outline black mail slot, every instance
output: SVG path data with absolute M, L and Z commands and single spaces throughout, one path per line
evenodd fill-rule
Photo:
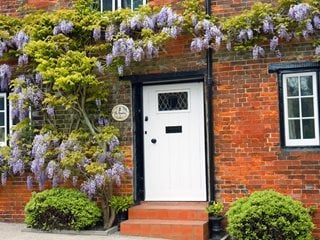
M 182 133 L 182 126 L 166 126 L 166 133 Z

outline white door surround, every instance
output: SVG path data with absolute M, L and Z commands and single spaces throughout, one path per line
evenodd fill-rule
M 158 85 L 147 85 L 143 86 L 143 109 L 144 131 L 144 165 L 145 201 L 206 201 L 206 195 L 205 138 L 203 88 L 203 82 L 193 82 L 191 83 L 168 84 Z

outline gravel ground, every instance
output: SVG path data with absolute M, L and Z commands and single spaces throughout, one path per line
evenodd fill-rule
M 119 232 L 108 233 L 103 231 L 92 231 L 76 232 L 70 231 L 49 233 L 45 232 L 35 231 L 31 229 L 26 228 L 26 224 L 6 223 L 0 223 L 0 239 L 7 240 L 158 240 L 155 238 L 147 238 L 126 236 L 120 235 Z

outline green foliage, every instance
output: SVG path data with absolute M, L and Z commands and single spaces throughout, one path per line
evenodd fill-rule
M 132 195 L 128 196 L 112 196 L 109 202 L 110 207 L 116 212 L 114 213 L 124 212 L 126 211 L 134 204 L 133 197 Z
M 222 202 L 213 201 L 206 209 L 205 209 L 208 214 L 212 216 L 218 217 L 219 215 L 220 217 L 223 212 L 224 206 Z
M 312 234 L 313 224 L 308 210 L 302 206 L 300 202 L 296 201 L 289 197 L 276 192 L 272 190 L 267 190 L 265 191 L 259 191 L 254 193 L 250 196 L 239 199 L 233 203 L 227 213 L 228 221 L 228 225 L 227 229 L 231 237 L 238 240 L 271 240 L 275 239 L 280 240 L 312 240 Z
M 61 229 L 68 229 L 79 230 L 94 226 L 101 218 L 101 211 L 96 204 L 88 199 L 86 195 L 77 190 L 58 188 L 48 190 L 38 193 L 34 193 L 32 197 L 25 207 L 25 212 L 26 216 L 25 221 L 28 227 L 44 230 Z

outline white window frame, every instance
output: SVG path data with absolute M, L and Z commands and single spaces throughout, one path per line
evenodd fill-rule
M 117 10 L 116 6 L 117 4 L 118 8 L 122 8 L 123 7 L 122 5 L 122 1 L 120 0 L 111 0 L 112 2 L 112 11 L 113 11 Z M 100 0 L 100 11 L 102 12 L 104 11 L 103 8 L 104 10 L 103 5 L 103 0 Z M 131 1 L 131 10 L 135 10 L 133 8 L 133 0 L 129 0 Z M 146 5 L 147 0 L 143 0 L 143 3 L 141 4 Z
M 290 146 L 288 147 L 295 146 L 319 146 L 319 128 L 318 105 L 318 95 L 317 76 L 317 72 L 304 72 L 300 73 L 284 74 L 282 75 L 283 89 L 283 95 L 284 117 L 285 139 L 285 146 Z M 313 117 L 307 118 L 309 117 L 302 117 L 302 112 L 301 99 L 303 98 L 300 94 L 300 80 L 299 83 L 299 94 L 298 98 L 300 103 L 299 111 L 300 115 L 297 119 L 300 120 L 301 139 L 289 139 L 289 128 L 288 105 L 288 99 L 291 99 L 287 95 L 287 78 L 292 77 L 297 77 L 299 78 L 304 76 L 312 76 L 313 93 L 312 98 L 313 96 L 314 112 L 314 122 L 315 138 L 309 139 L 303 139 L 302 119 L 313 119 Z
M 0 98 L 4 97 L 4 110 L 0 110 L 0 112 L 3 112 L 4 114 L 4 123 L 5 137 L 4 142 L 0 141 L 0 147 L 6 146 L 7 145 L 8 135 L 8 128 L 7 119 L 8 115 L 7 102 L 7 93 L 3 92 L 0 93 Z

